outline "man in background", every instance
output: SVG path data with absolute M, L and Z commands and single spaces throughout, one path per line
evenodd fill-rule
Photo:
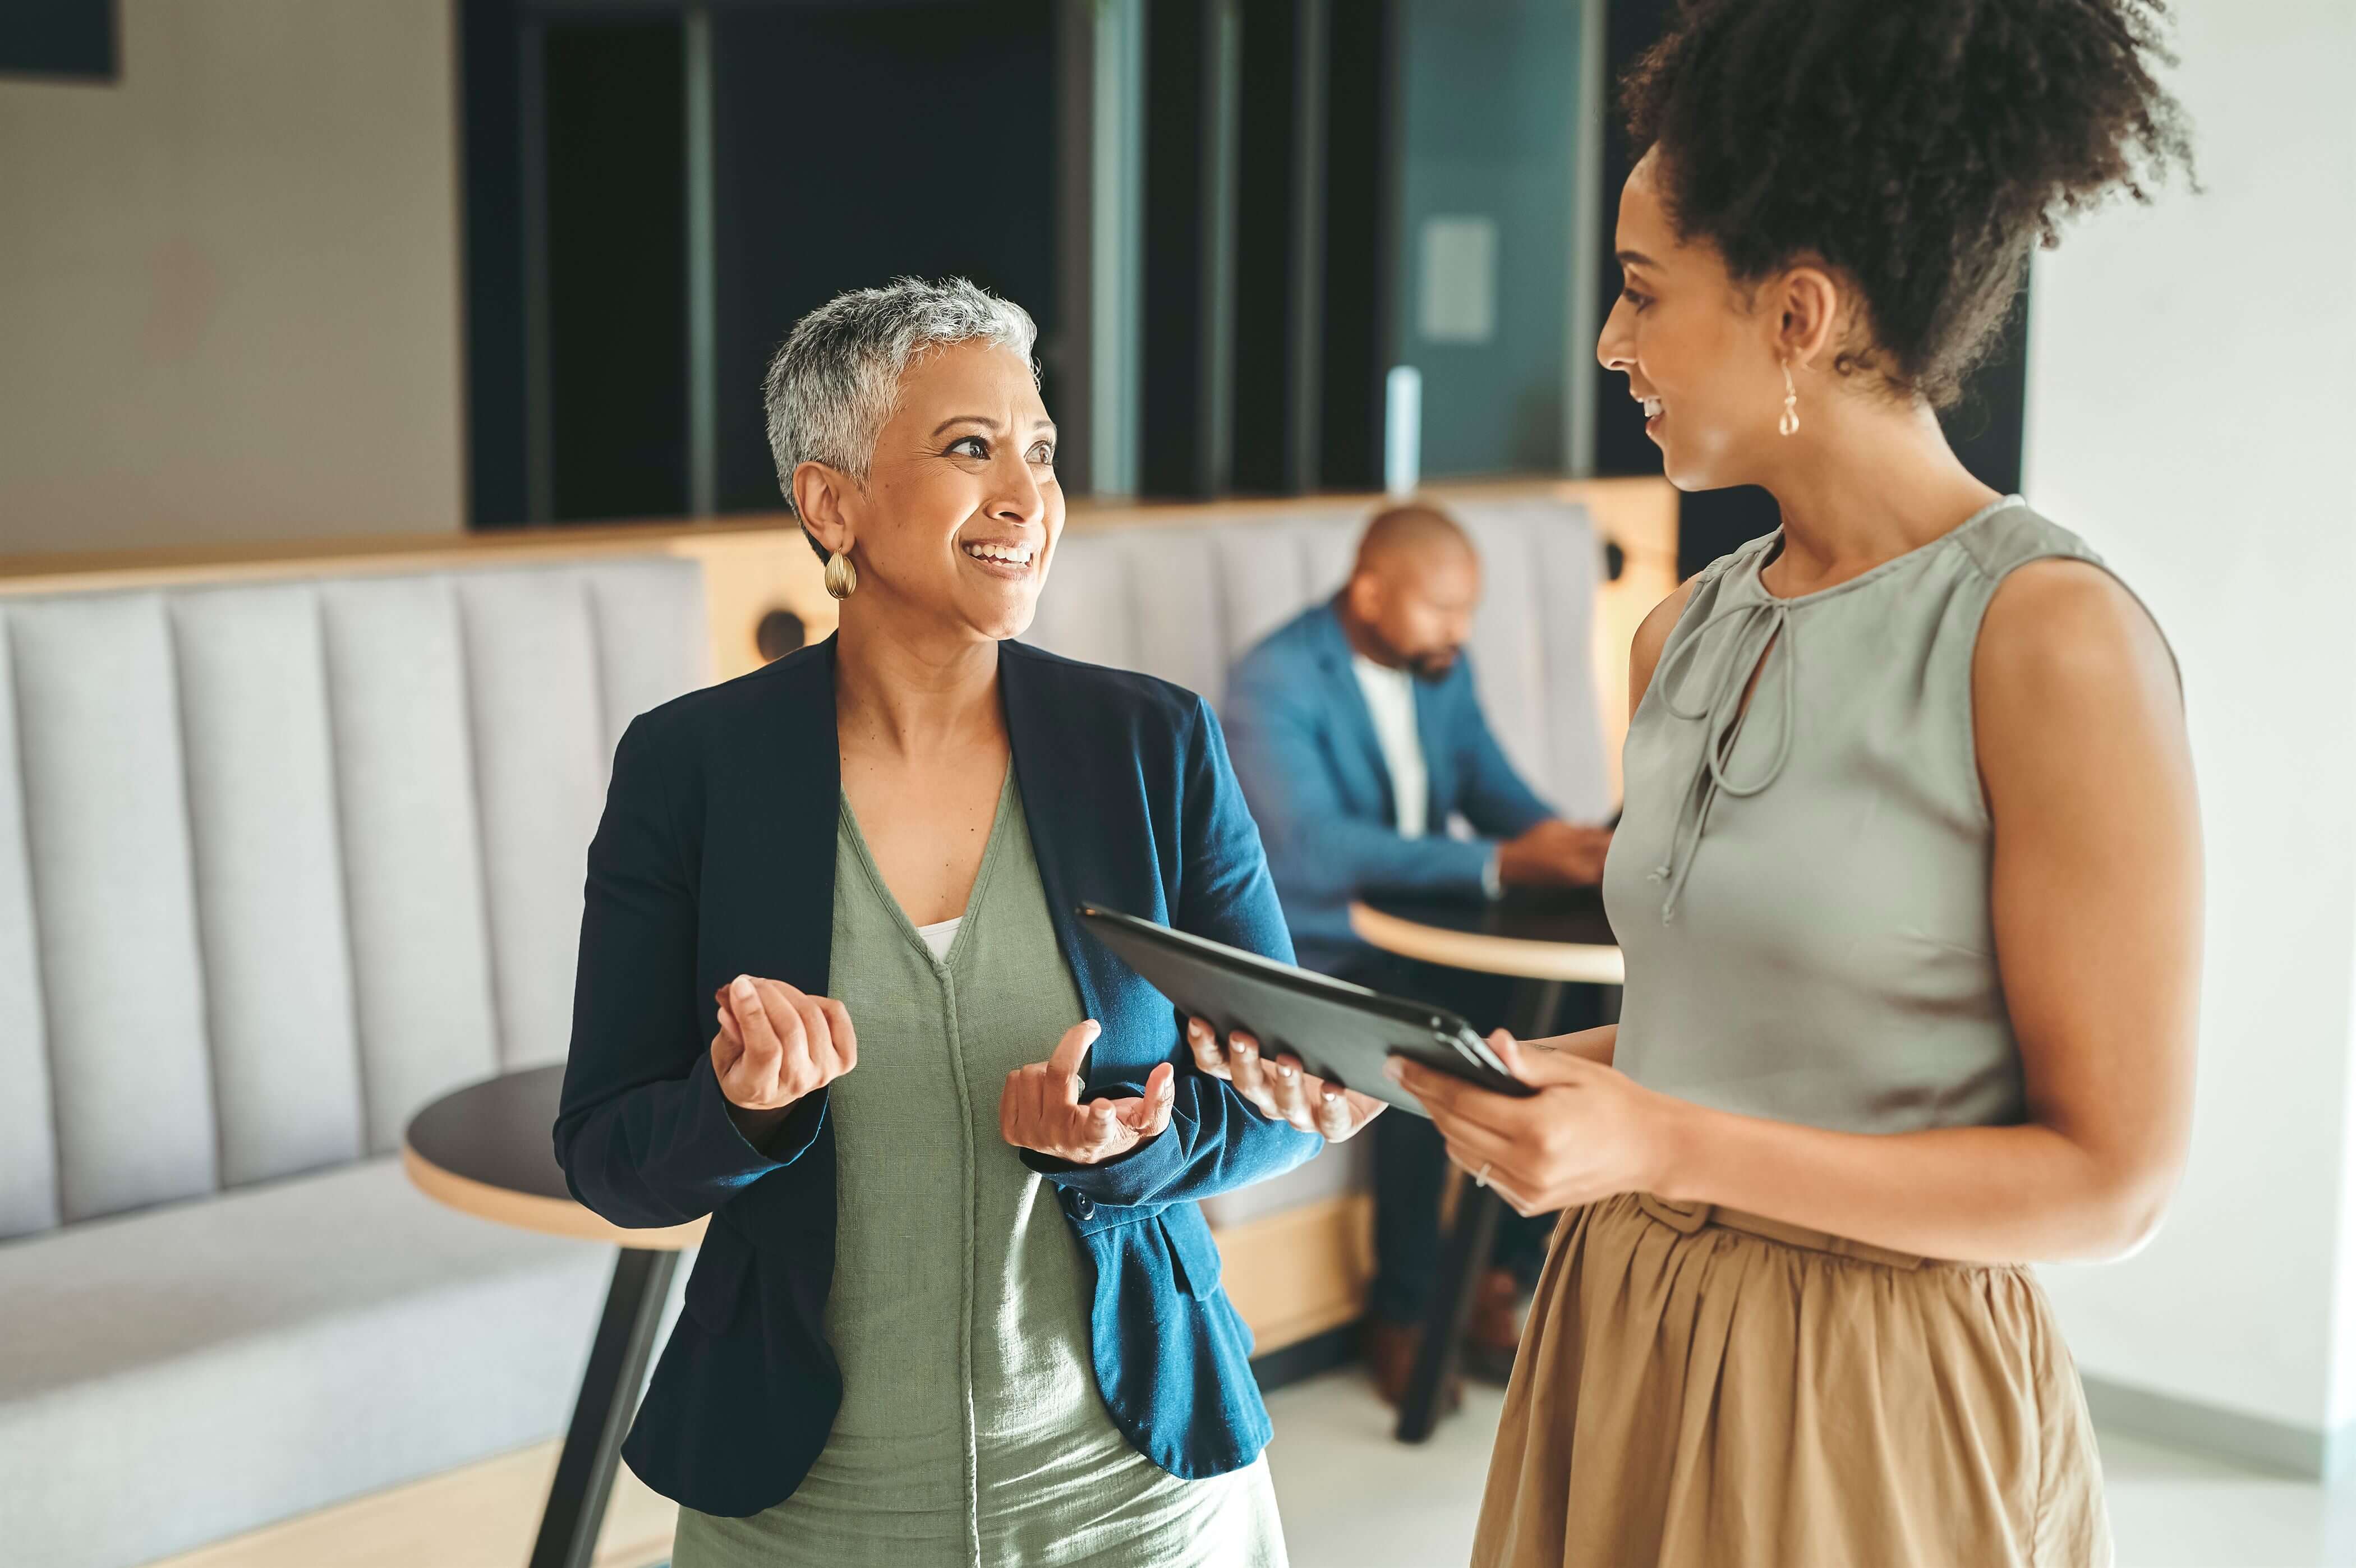
M 1480 559 L 1462 527 L 1434 506 L 1412 503 L 1378 513 L 1364 533 L 1350 579 L 1334 599 L 1306 611 L 1245 654 L 1231 675 L 1224 713 L 1232 758 L 1265 842 L 1271 870 L 1302 965 L 1381 991 L 1458 1011 L 1483 1034 L 1503 1023 L 1510 981 L 1406 960 L 1374 949 L 1351 932 L 1346 908 L 1357 897 L 1385 893 L 1498 897 L 1505 887 L 1585 885 L 1600 882 L 1610 831 L 1566 823 L 1518 775 L 1490 733 L 1463 648 L 1482 590 Z M 1394 1405 L 1402 1398 L 1436 1277 L 1446 1149 L 1427 1119 L 1392 1113 L 1375 1123 L 1376 1272 L 1369 1305 L 1366 1356 L 1378 1388 Z M 1493 1265 L 1483 1273 L 1466 1349 L 1472 1369 L 1495 1378 L 1511 1369 L 1520 1303 L 1542 1264 L 1552 1219 L 1506 1215 Z M 1475 837 L 1451 837 L 1449 822 L 1461 815 Z

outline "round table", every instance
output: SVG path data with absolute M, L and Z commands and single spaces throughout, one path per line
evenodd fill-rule
M 427 1105 L 409 1122 L 402 1159 L 411 1180 L 429 1196 L 456 1209 L 521 1229 L 616 1245 L 620 1250 L 530 1563 L 531 1568 L 589 1568 L 638 1391 L 642 1387 L 679 1251 L 700 1243 L 705 1221 L 654 1230 L 623 1229 L 593 1213 L 572 1197 L 553 1154 L 552 1139 L 564 1069 L 561 1064 L 514 1071 L 452 1091 Z
M 1358 901 L 1349 908 L 1352 929 L 1363 940 L 1395 954 L 1446 966 L 1510 976 L 1530 982 L 1620 986 L 1624 975 L 1623 959 L 1603 908 L 1600 887 L 1575 887 L 1540 892 L 1515 891 L 1498 900 L 1394 897 Z
M 1427 962 L 1515 978 L 1507 1028 L 1517 1039 L 1538 1038 L 1552 1034 L 1566 983 L 1602 986 L 1604 1017 L 1614 1019 L 1624 965 L 1597 887 L 1554 890 L 1513 890 L 1498 900 L 1384 897 L 1359 900 L 1349 908 L 1352 929 L 1362 940 L 1390 953 Z M 1443 1250 L 1436 1285 L 1396 1431 L 1399 1441 L 1419 1444 L 1430 1435 L 1470 1319 L 1483 1263 L 1492 1254 L 1504 1201 L 1487 1187 L 1460 1187 L 1455 1221 Z

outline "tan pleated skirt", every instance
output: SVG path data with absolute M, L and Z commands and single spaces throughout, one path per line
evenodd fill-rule
M 1472 1554 L 1473 1568 L 2107 1568 L 2112 1553 L 2098 1456 L 2079 1380 L 2043 1293 L 2025 1268 L 1934 1263 L 1740 1215 L 1629 1195 L 1565 1215 L 1540 1281 L 1506 1399 Z

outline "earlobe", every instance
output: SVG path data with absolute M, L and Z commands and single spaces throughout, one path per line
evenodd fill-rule
M 795 510 L 813 538 L 831 553 L 846 553 L 852 548 L 851 530 L 843 510 L 840 476 L 819 463 L 804 463 L 794 471 L 792 489 Z

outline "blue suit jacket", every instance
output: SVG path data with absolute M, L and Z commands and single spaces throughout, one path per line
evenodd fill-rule
M 1268 841 L 1270 864 L 1301 961 L 1330 972 L 1371 953 L 1348 927 L 1347 904 L 1356 896 L 1382 892 L 1479 895 L 1494 845 L 1556 814 L 1521 779 L 1496 743 L 1481 710 L 1469 653 L 1441 681 L 1416 684 L 1417 722 L 1430 784 L 1429 836 L 1410 840 L 1398 834 L 1392 784 L 1336 609 L 1331 602 L 1305 611 L 1248 651 L 1231 673 L 1226 708 L 1234 767 Z M 1444 825 L 1460 813 L 1483 839 L 1464 842 L 1445 835 Z
M 622 739 L 589 865 L 571 1050 L 554 1144 L 574 1195 L 617 1225 L 650 1228 L 712 1216 L 678 1321 L 623 1451 L 634 1470 L 658 1491 L 705 1513 L 746 1516 L 790 1496 L 827 1442 L 843 1383 L 822 1328 L 836 1251 L 836 1144 L 823 1091 L 795 1110 L 763 1151 L 737 1133 L 709 1061 L 712 993 L 739 972 L 780 979 L 815 995 L 829 993 L 840 779 L 831 639 L 743 678 L 686 696 L 636 719 Z M 1114 1421 L 1139 1450 L 1173 1475 L 1199 1478 L 1247 1466 L 1271 1434 L 1248 1365 L 1250 1336 L 1219 1287 L 1219 1256 L 1194 1199 L 1280 1173 L 1317 1152 L 1322 1141 L 1257 1114 L 1226 1083 L 1194 1071 L 1171 1004 L 1073 924 L 1074 905 L 1090 899 L 1281 960 L 1291 955 L 1276 896 L 1215 720 L 1201 699 L 1173 685 L 1001 644 L 1001 692 L 1014 765 L 1060 946 L 1089 1014 L 1104 1026 L 1087 1065 L 1089 1096 L 1138 1093 L 1154 1063 L 1178 1065 L 1174 1110 L 1167 1131 L 1117 1159 L 1087 1168 L 1024 1155 L 1060 1187 L 1063 1210 L 1096 1272 L 1091 1326 L 1097 1381 Z

